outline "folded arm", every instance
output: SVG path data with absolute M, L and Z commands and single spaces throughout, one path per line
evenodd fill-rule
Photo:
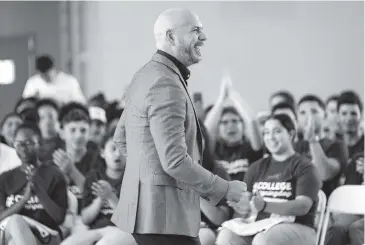
M 213 205 L 215 205 L 224 198 L 228 189 L 228 182 L 210 172 L 197 163 L 188 155 L 186 141 L 185 142 L 186 98 L 183 89 L 173 80 L 167 77 L 163 77 L 154 83 L 147 96 L 146 101 L 149 123 L 150 121 L 150 130 L 153 137 L 159 158 L 163 168 L 166 173 L 176 179 L 182 182 L 202 195 Z

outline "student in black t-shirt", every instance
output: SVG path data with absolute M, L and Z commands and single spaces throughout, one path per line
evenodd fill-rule
M 78 200 L 76 213 L 80 215 L 83 189 L 84 188 L 85 176 L 94 168 L 101 166 L 99 153 L 94 151 L 87 151 L 87 145 L 89 133 L 90 120 L 88 112 L 88 109 L 81 104 L 73 102 L 61 108 L 59 115 L 60 127 L 61 127 L 60 136 L 65 142 L 65 149 L 57 149 L 53 154 L 53 161 L 61 170 L 64 174 L 68 182 L 69 190 Z M 69 229 L 75 229 L 83 226 L 79 215 L 73 223 L 68 222 L 64 225 Z
M 212 149 L 220 163 L 226 170 L 232 180 L 242 180 L 246 171 L 251 163 L 261 158 L 263 154 L 262 145 L 262 138 L 259 127 L 259 124 L 252 110 L 239 94 L 234 91 L 231 86 L 231 82 L 229 77 L 224 77 L 222 81 L 220 96 L 206 117 L 205 124 L 210 137 L 210 144 Z M 231 103 L 233 106 L 226 106 L 227 103 Z
M 16 130 L 23 122 L 23 120 L 19 114 L 13 112 L 6 115 L 5 116 L 2 121 L 0 125 L 0 133 L 3 137 L 3 143 L 11 147 L 13 147 L 14 135 Z
M 303 132 L 303 140 L 299 140 L 295 142 L 294 147 L 297 152 L 310 158 L 318 170 L 323 184 L 322 189 L 328 198 L 333 190 L 339 186 L 340 177 L 346 166 L 348 159 L 348 151 L 346 146 L 343 141 L 337 140 L 331 140 L 320 137 L 321 126 L 325 116 L 325 107 L 323 102 L 316 95 L 306 95 L 299 100 L 298 107 L 298 124 Z
M 37 102 L 36 109 L 38 114 L 39 120 L 38 124 L 42 134 L 44 145 L 43 143 L 40 159 L 44 161 L 49 161 L 53 160 L 53 152 L 57 149 L 61 148 L 64 149 L 64 143 L 59 136 L 59 123 L 58 119 L 59 109 L 56 102 L 51 99 L 42 99 Z
M 67 187 L 65 179 L 60 170 L 54 164 L 46 164 L 39 161 L 38 156 L 38 151 L 41 144 L 41 134 L 39 129 L 34 125 L 23 124 L 16 130 L 14 145 L 18 155 L 22 162 L 22 165 L 14 169 L 4 173 L 0 177 L 0 226 L 5 232 L 5 244 L 29 245 L 50 244 L 59 244 L 60 240 L 58 227 L 64 220 L 67 207 Z
M 338 111 L 339 119 L 343 132 L 343 136 L 348 148 L 349 154 L 349 160 L 344 173 L 345 184 L 356 185 L 361 185 L 364 181 L 363 177 L 364 175 L 364 136 L 360 129 L 360 124 L 362 116 L 362 103 L 358 95 L 351 91 L 346 91 L 341 93 L 338 102 Z M 352 242 L 350 234 L 351 226 L 354 226 L 365 216 L 361 215 L 357 215 L 337 213 L 333 215 L 333 221 L 327 232 L 326 240 L 326 244 L 331 245 L 339 245 L 351 243 L 352 244 L 357 244 Z M 356 237 L 356 233 L 359 229 L 353 229 L 352 236 Z M 358 244 L 364 244 L 364 239 L 363 241 Z
M 248 197 L 243 199 L 237 203 L 228 203 L 243 217 L 248 217 L 257 213 L 256 220 L 257 221 L 279 215 L 294 217 L 294 222 L 277 224 L 271 228 L 253 236 L 241 237 L 226 228 L 221 229 L 217 239 L 217 245 L 229 244 L 236 245 L 264 244 L 277 245 L 306 245 L 315 244 L 316 238 L 316 233 L 314 227 L 314 222 L 317 205 L 317 198 L 321 183 L 318 172 L 314 165 L 306 158 L 295 152 L 292 142 L 295 135 L 295 130 L 294 125 L 290 118 L 284 114 L 271 116 L 266 122 L 264 127 L 264 142 L 271 155 L 252 164 L 246 174 L 244 181 L 247 185 Z M 250 201 L 253 203 L 251 208 Z
M 91 244 L 95 243 L 99 245 L 103 244 L 114 245 L 122 244 L 126 245 L 131 244 L 136 244 L 133 237 L 129 234 L 124 232 L 118 228 L 114 226 L 110 219 L 117 205 L 125 168 L 125 160 L 121 155 L 113 141 L 113 133 L 106 138 L 102 153 L 106 163 L 105 168 L 99 168 L 92 171 L 86 176 L 83 198 L 81 215 L 83 223 L 91 229 L 81 233 L 76 233 L 72 235 L 63 242 L 62 245 L 70 245 Z

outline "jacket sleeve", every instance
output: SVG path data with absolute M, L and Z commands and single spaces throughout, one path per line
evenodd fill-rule
M 205 199 L 213 205 L 217 205 L 225 196 L 228 189 L 228 181 L 224 180 L 216 175 L 214 175 L 196 162 L 194 162 L 187 152 L 187 147 L 185 139 L 185 134 L 186 98 L 183 90 L 175 81 L 167 77 L 161 77 L 154 83 L 146 97 L 147 112 L 150 125 L 150 129 L 160 161 L 165 172 L 169 175 L 185 184 L 199 193 Z
M 120 118 L 114 133 L 113 140 L 119 150 L 124 157 L 126 157 L 127 156 L 126 143 L 125 121 L 125 118 L 126 110 L 124 110 Z

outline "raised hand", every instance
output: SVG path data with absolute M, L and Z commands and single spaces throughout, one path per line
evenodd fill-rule
M 219 99 L 222 101 L 227 101 L 225 100 L 229 99 L 232 88 L 232 82 L 229 74 L 227 73 L 225 74 L 224 74 L 221 80 L 221 85 Z
M 226 197 L 227 201 L 234 202 L 239 202 L 244 192 L 245 193 L 247 190 L 247 184 L 241 181 L 230 181 L 229 183 L 228 190 L 226 194 Z
M 311 142 L 315 140 L 316 133 L 315 132 L 315 123 L 314 119 L 312 115 L 309 115 L 308 121 L 306 127 L 304 129 L 304 137 L 307 141 Z

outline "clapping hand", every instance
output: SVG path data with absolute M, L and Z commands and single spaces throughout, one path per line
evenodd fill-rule
M 312 142 L 314 140 L 315 140 L 316 133 L 315 132 L 315 123 L 314 119 L 312 115 L 310 115 L 308 119 L 307 125 L 305 126 L 304 131 L 304 137 L 307 141 Z
M 53 154 L 53 159 L 54 163 L 58 166 L 65 175 L 68 175 L 73 164 L 73 162 L 71 158 L 64 150 L 60 149 L 57 149 Z
M 237 202 L 232 202 L 228 201 L 227 204 L 235 210 L 235 211 L 243 216 L 243 218 L 247 218 L 251 211 L 250 207 L 250 203 L 251 193 L 247 192 L 246 192 L 244 193 L 243 193 L 239 201 Z
M 356 171 L 361 174 L 364 174 L 364 157 L 360 157 L 355 161 L 356 163 Z
M 221 81 L 221 85 L 219 99 L 220 101 L 225 102 L 230 96 L 230 95 L 232 88 L 232 82 L 230 77 L 228 73 L 224 74 Z
M 110 197 L 112 193 L 112 188 L 108 181 L 102 180 L 97 181 L 99 182 L 94 182 L 91 187 L 93 195 L 100 197 L 103 201 L 107 201 Z
M 259 192 L 256 192 L 254 196 L 253 195 L 251 202 L 252 200 L 253 205 L 257 212 L 261 212 L 265 208 L 265 204 L 266 204 L 264 199 L 263 198 L 260 194 Z

